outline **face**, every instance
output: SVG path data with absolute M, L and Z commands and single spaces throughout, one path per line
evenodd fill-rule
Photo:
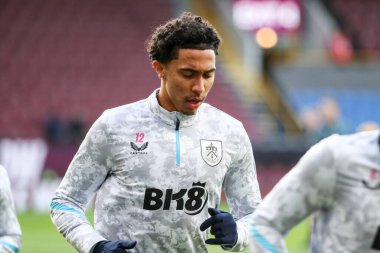
M 165 109 L 169 111 L 177 111 L 189 115 L 195 114 L 197 110 L 205 99 L 213 84 L 215 73 L 215 53 L 212 49 L 207 50 L 189 49 L 180 49 L 179 51 L 178 58 L 164 65 L 156 61 L 151 62 L 161 80 L 161 85 L 158 97 L 159 104 Z

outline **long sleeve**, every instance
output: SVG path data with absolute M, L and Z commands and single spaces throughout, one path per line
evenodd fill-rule
M 84 213 L 87 205 L 97 190 L 105 180 L 109 172 L 110 162 L 107 149 L 108 139 L 104 122 L 104 113 L 94 124 L 89 131 L 75 156 L 72 161 L 63 179 L 52 200 L 51 207 L 51 217 L 54 224 L 60 232 L 66 239 L 70 243 L 81 253 L 88 253 L 96 242 L 106 239 L 102 235 L 93 228 Z
M 18 252 L 21 245 L 21 229 L 16 214 L 15 207 L 11 190 L 10 183 L 8 176 L 5 169 L 1 165 L 0 167 L 0 215 L 0 252 L 13 253 Z
M 259 186 L 257 179 L 256 168 L 252 150 L 252 146 L 248 136 L 242 126 L 242 128 L 239 141 L 233 149 L 238 151 L 234 160 L 232 161 L 224 180 L 223 189 L 232 215 L 237 220 L 238 240 L 235 246 L 231 248 L 223 247 L 225 250 L 232 251 L 241 251 L 247 248 L 249 240 L 249 218 L 253 213 L 261 201 L 261 196 Z
M 293 227 L 316 210 L 331 205 L 333 201 L 333 194 L 335 186 L 336 173 L 334 169 L 334 153 L 328 145 L 328 141 L 325 140 L 311 148 L 288 174 L 284 176 L 263 201 L 260 206 L 253 215 L 253 221 L 250 228 L 253 239 L 251 245 L 252 252 L 256 253 L 265 252 L 287 252 L 284 240 L 284 235 Z
M 53 200 L 52 207 L 52 218 L 54 223 L 66 239 L 81 253 L 88 253 L 96 242 L 105 239 L 111 240 L 130 239 L 138 241 L 133 252 L 207 252 L 206 241 L 209 231 L 200 231 L 199 226 L 207 217 L 207 207 L 214 207 L 219 204 L 223 189 L 234 217 L 238 222 L 238 243 L 230 250 L 237 251 L 248 245 L 248 223 L 243 221 L 244 217 L 251 214 L 261 200 L 250 141 L 241 123 L 228 115 L 206 104 L 203 105 L 201 111 L 195 115 L 183 115 L 177 112 L 167 112 L 160 108 L 154 91 L 148 99 L 110 109 L 93 125 L 72 162 Z M 94 229 L 83 214 L 88 202 L 96 191 Z M 176 122 L 180 119 L 180 127 L 176 133 Z

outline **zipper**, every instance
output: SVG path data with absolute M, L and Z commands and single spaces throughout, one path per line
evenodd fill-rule
M 176 166 L 179 167 L 180 167 L 181 162 L 180 155 L 180 139 L 179 130 L 180 124 L 180 120 L 177 118 L 175 129 L 176 139 Z

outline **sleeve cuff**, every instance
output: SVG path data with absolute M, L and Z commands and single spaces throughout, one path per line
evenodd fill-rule
M 232 246 L 228 245 L 223 245 L 221 246 L 223 250 L 229 251 L 232 252 L 239 252 L 247 249 L 248 245 L 248 227 L 245 223 L 237 221 L 237 228 L 238 236 L 236 244 Z

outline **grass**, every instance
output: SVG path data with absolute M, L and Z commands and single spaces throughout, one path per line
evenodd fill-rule
M 50 219 L 49 214 L 45 213 L 26 212 L 19 214 L 19 221 L 22 229 L 23 237 L 23 244 L 20 253 L 75 253 L 76 251 L 59 233 L 55 227 L 52 223 Z
M 24 213 L 20 213 L 18 217 L 22 228 L 23 236 L 23 245 L 20 253 L 72 253 L 76 253 L 76 250 L 68 243 L 65 240 L 59 233 L 50 220 L 49 214 L 45 213 L 26 212 Z M 306 220 L 289 232 L 286 240 L 289 251 L 289 253 L 307 253 L 306 249 L 308 244 L 308 236 L 310 229 L 308 220 Z M 209 253 L 220 253 L 225 252 L 218 246 L 209 246 Z M 226 210 L 226 207 L 222 208 Z M 248 251 L 244 252 L 248 253 Z

